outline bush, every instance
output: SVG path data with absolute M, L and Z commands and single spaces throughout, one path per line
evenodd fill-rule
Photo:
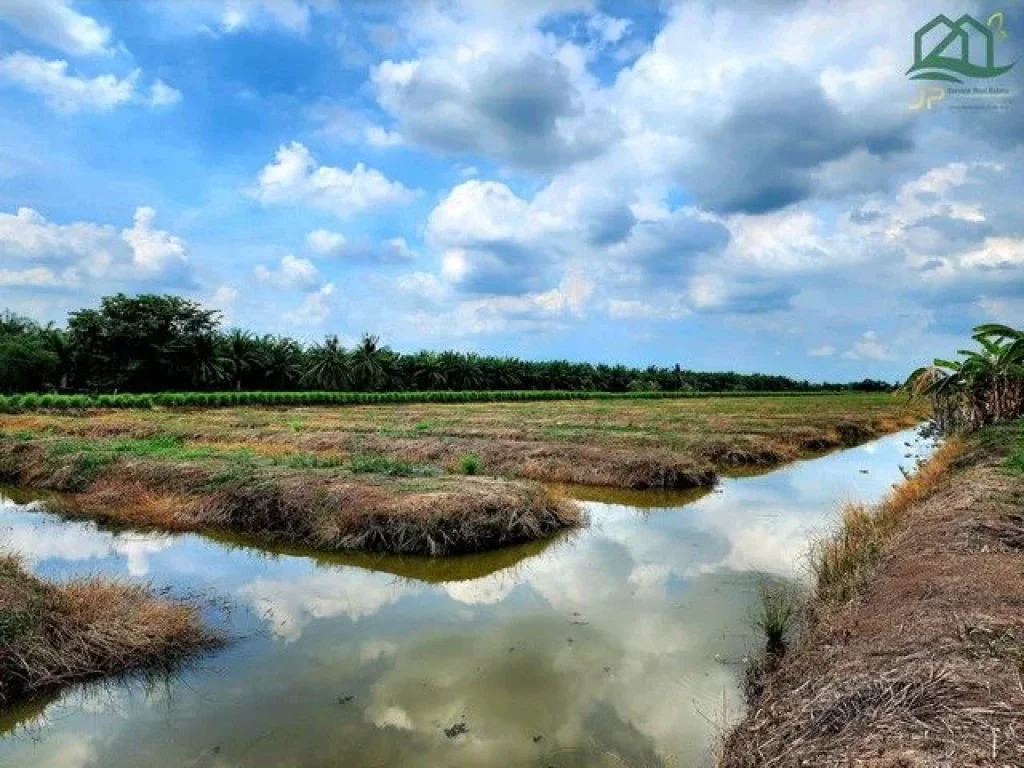
M 478 474 L 481 468 L 481 462 L 479 456 L 473 452 L 462 456 L 459 463 L 462 473 L 468 475 L 474 475 Z

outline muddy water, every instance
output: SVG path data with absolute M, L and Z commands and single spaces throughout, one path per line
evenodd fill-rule
M 491 554 L 444 560 L 361 556 L 322 557 L 300 552 L 272 552 L 225 539 L 102 530 L 89 523 L 65 521 L 30 503 L 0 502 L 0 543 L 21 552 L 35 571 L 53 577 L 107 573 L 208 600 L 209 619 L 224 623 L 238 639 L 231 647 L 167 679 L 84 686 L 0 717 L 0 765 L 62 768 L 164 766 L 707 766 L 716 733 L 740 712 L 739 684 L 743 657 L 758 644 L 751 620 L 760 585 L 767 577 L 799 577 L 810 534 L 828 529 L 838 500 L 875 500 L 930 448 L 911 431 L 760 476 L 725 480 L 714 492 L 700 495 L 584 493 L 593 524 L 582 532 Z

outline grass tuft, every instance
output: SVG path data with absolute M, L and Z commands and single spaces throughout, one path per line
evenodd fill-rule
M 0 707 L 5 707 L 19 699 L 74 682 L 128 672 L 167 667 L 224 641 L 204 628 L 196 606 L 154 598 L 143 587 L 97 579 L 81 579 L 58 585 L 41 581 L 26 571 L 16 557 L 0 554 Z
M 755 620 L 755 624 L 765 637 L 767 653 L 774 656 L 784 656 L 791 635 L 800 614 L 803 598 L 797 586 L 789 582 L 780 582 L 761 585 L 759 611 Z

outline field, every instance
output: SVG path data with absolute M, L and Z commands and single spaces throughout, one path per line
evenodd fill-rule
M 720 472 L 770 465 L 857 442 L 916 423 L 925 414 L 902 398 L 888 393 L 775 397 L 627 399 L 445 404 L 433 403 L 332 407 L 156 408 L 25 412 L 0 416 L 0 478 L 14 485 L 66 492 L 65 508 L 114 521 L 176 529 L 223 529 L 328 550 L 350 549 L 435 554 L 473 551 L 535 539 L 583 522 L 580 509 L 541 483 L 569 483 L 636 489 L 692 488 L 712 485 Z

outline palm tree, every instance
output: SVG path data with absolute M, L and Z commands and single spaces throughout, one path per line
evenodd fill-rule
M 265 336 L 258 341 L 262 349 L 261 358 L 264 378 L 268 386 L 274 389 L 283 390 L 289 389 L 296 385 L 301 375 L 303 354 L 302 348 L 294 340 L 284 337 Z
M 251 334 L 240 329 L 233 329 L 223 337 L 223 353 L 229 364 L 229 371 L 236 390 L 240 392 L 243 383 L 248 377 L 262 367 L 263 362 L 261 345 L 258 339 Z
M 351 374 L 353 383 L 356 389 L 362 391 L 370 391 L 379 389 L 385 380 L 385 363 L 386 353 L 391 351 L 379 346 L 379 337 L 365 333 L 360 342 L 351 354 Z
M 413 377 L 416 388 L 422 390 L 440 390 L 446 388 L 448 382 L 445 369 L 438 354 L 434 352 L 422 351 L 413 357 Z
M 231 360 L 225 355 L 219 339 L 215 334 L 203 334 L 193 338 L 191 348 L 186 352 L 191 359 L 192 385 L 202 387 L 212 387 L 226 380 L 229 375 Z
M 339 390 L 344 388 L 348 382 L 349 370 L 349 362 L 347 354 L 341 345 L 337 336 L 326 336 L 323 344 L 313 346 L 306 352 L 306 366 L 302 378 L 302 382 L 320 390 Z

